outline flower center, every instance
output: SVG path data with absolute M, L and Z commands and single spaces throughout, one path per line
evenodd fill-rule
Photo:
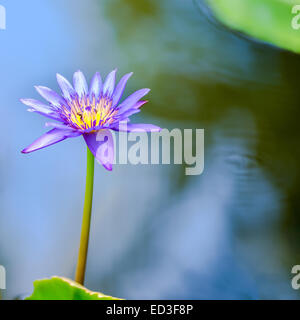
M 88 96 L 81 97 L 83 98 L 75 97 L 71 100 L 73 101 L 68 101 L 67 105 L 62 107 L 61 111 L 61 115 L 64 120 L 71 126 L 77 129 L 83 130 L 92 129 L 96 127 L 107 125 L 112 123 L 114 120 L 113 116 L 117 113 L 112 107 L 112 100 L 104 96 L 96 100 L 94 96 L 91 100 Z

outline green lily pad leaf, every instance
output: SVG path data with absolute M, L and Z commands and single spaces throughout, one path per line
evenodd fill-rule
M 216 16 L 222 23 L 231 28 L 247 34 L 260 40 L 265 41 L 285 49 L 299 53 L 300 53 L 300 0 L 229 0 L 205 0 L 211 8 Z
M 38 280 L 34 281 L 34 290 L 31 296 L 27 297 L 26 300 L 122 300 L 120 299 L 105 295 L 101 293 L 91 291 L 80 285 L 74 281 L 66 278 L 53 276 L 53 278 L 47 279 Z

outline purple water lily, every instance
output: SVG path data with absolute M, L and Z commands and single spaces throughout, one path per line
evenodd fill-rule
M 54 128 L 43 135 L 22 151 L 22 153 L 29 153 L 49 146 L 66 139 L 83 135 L 83 136 L 88 147 L 97 160 L 108 170 L 112 170 L 112 166 L 114 151 L 113 139 L 110 130 L 121 131 L 160 131 L 160 128 L 151 124 L 133 124 L 127 123 L 130 116 L 140 111 L 140 107 L 148 101 L 141 100 L 151 89 L 140 89 L 129 96 L 123 102 L 119 103 L 127 82 L 133 73 L 124 75 L 115 88 L 116 70 L 114 70 L 108 74 L 103 84 L 99 72 L 97 72 L 92 79 L 89 90 L 85 77 L 82 72 L 78 71 L 74 73 L 73 80 L 74 87 L 62 76 L 57 73 L 57 80 L 62 92 L 62 96 L 47 87 L 39 86 L 35 87 L 38 92 L 44 99 L 48 101 L 48 104 L 32 99 L 21 99 L 21 102 L 30 107 L 29 111 L 38 113 L 58 122 L 49 122 L 45 124 Z M 104 157 L 103 144 L 111 157 Z M 98 137 L 103 136 L 107 137 L 105 140 Z

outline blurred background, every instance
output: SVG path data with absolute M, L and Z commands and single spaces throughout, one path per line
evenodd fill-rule
M 85 182 L 85 145 L 83 139 L 71 139 L 29 155 L 23 155 L 20 151 L 46 130 L 43 116 L 26 112 L 26 107 L 19 102 L 19 98 L 38 98 L 33 85 L 44 85 L 58 90 L 55 78 L 57 71 L 71 80 L 73 72 L 80 69 L 90 78 L 98 70 L 103 75 L 118 67 L 118 77 L 130 71 L 135 72 L 128 84 L 125 95 L 145 86 L 153 89 L 147 97 L 150 101 L 139 115 L 132 117 L 133 122 L 153 123 L 165 128 L 205 128 L 205 170 L 201 176 L 185 176 L 185 165 L 116 165 L 111 173 L 96 165 L 92 228 L 85 287 L 126 299 L 298 299 L 300 294 L 291 287 L 291 267 L 300 263 L 300 218 L 299 214 L 300 160 L 298 121 L 300 96 L 299 83 L 300 59 L 298 55 L 252 40 L 226 29 L 211 19 L 210 11 L 201 0 L 75 0 L 28 1 L 2 0 L 7 12 L 7 29 L 0 32 L 0 81 L 1 139 L 0 162 L 0 264 L 7 268 L 7 290 L 3 291 L 3 299 L 21 298 L 33 292 L 33 280 L 57 275 L 73 278 L 78 250 Z

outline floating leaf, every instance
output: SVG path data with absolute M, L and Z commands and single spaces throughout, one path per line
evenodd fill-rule
M 268 42 L 278 46 L 295 52 L 300 53 L 300 0 L 229 0 L 205 0 L 211 8 L 219 20 L 226 25 L 231 28 L 245 33 L 260 40 Z
M 34 291 L 32 295 L 25 300 L 122 300 L 117 298 L 111 297 L 98 292 L 94 292 L 89 290 L 75 282 L 69 279 L 55 276 L 49 279 L 45 279 L 39 280 L 34 281 Z

